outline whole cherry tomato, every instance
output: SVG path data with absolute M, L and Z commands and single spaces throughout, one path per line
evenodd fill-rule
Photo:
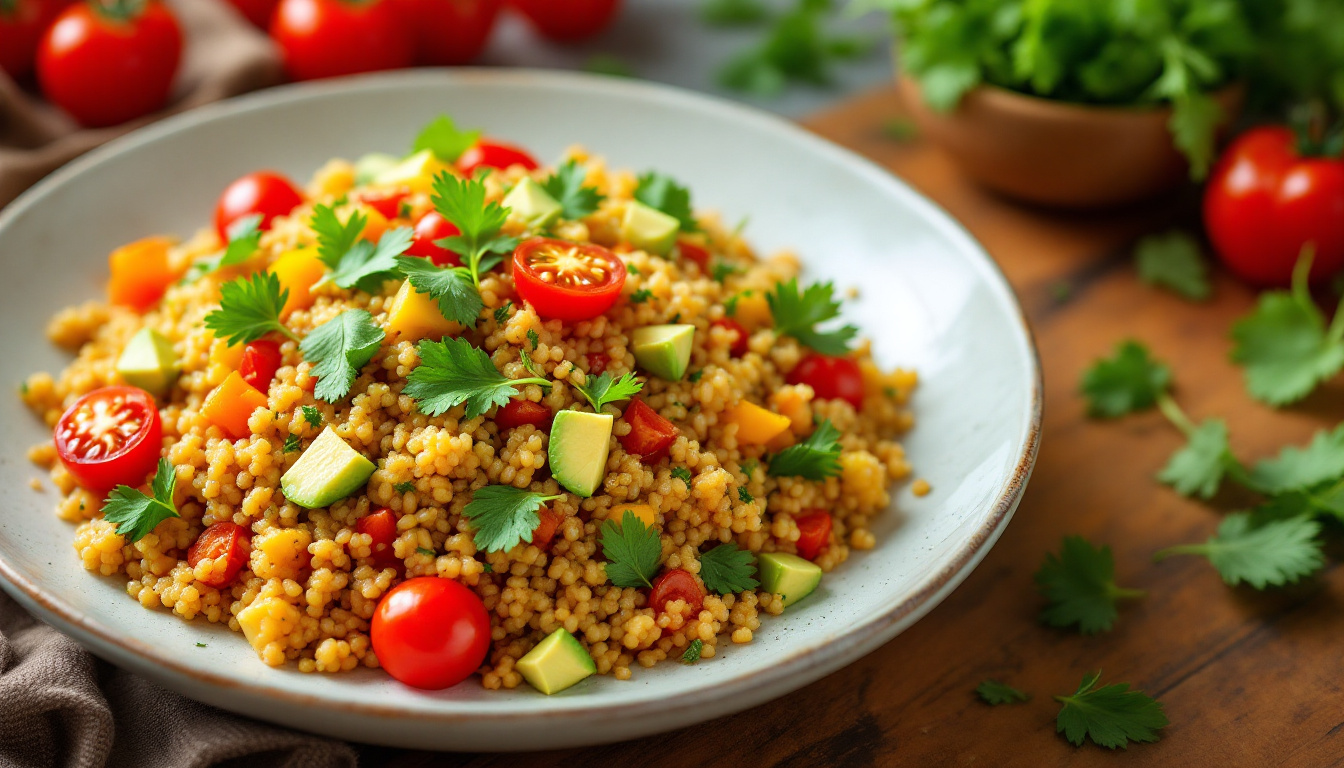
M 160 109 L 166 103 L 181 56 L 182 34 L 175 15 L 159 0 L 111 0 L 105 4 L 90 0 L 67 7 L 56 19 L 42 39 L 36 61 L 38 82 L 45 97 L 87 127 L 102 127 L 118 124 Z
M 449 687 L 467 678 L 480 667 L 490 647 L 490 620 L 482 601 L 471 589 L 455 581 L 437 577 L 416 577 L 396 585 L 384 595 L 375 610 L 371 624 L 370 638 L 380 664 L 393 678 L 413 687 L 435 690 Z
M 800 537 L 796 544 L 799 556 L 810 560 L 815 559 L 829 542 L 833 525 L 832 516 L 824 510 L 808 510 L 809 514 L 798 517 L 795 522 L 800 532 Z
M 638 456 L 646 463 L 655 463 L 662 458 L 679 435 L 679 431 L 674 424 L 640 399 L 636 398 L 627 407 L 622 417 L 630 426 L 630 432 L 618 438 L 626 452 Z
M 309 80 L 411 66 L 413 45 L 401 14 L 386 0 L 281 0 L 270 25 L 270 35 L 280 47 L 287 73 L 293 80 Z
M 283 361 L 279 343 L 269 339 L 259 339 L 245 345 L 239 370 L 241 376 L 250 386 L 266 394 L 277 370 Z
M 514 145 L 483 139 L 462 154 L 455 163 L 462 174 L 469 177 L 473 175 L 478 168 L 486 167 L 503 170 L 518 164 L 529 170 L 538 169 L 538 162 L 528 153 Z
M 227 0 L 236 10 L 255 26 L 263 30 L 267 29 L 275 9 L 278 4 L 279 0 Z
M 422 65 L 460 65 L 475 59 L 485 48 L 502 6 L 502 0 L 391 0 L 405 19 L 414 41 L 415 63 Z
M 862 410 L 864 395 L 864 386 L 862 374 L 857 364 L 852 358 L 827 356 L 817 353 L 810 353 L 787 375 L 786 380 L 789 384 L 806 384 L 812 387 L 818 399 L 841 399 L 850 403 L 857 410 Z
M 127 386 L 109 386 L 92 391 L 75 401 L 58 420 L 54 433 L 55 448 L 62 462 L 82 487 L 96 494 L 101 494 L 119 485 L 140 486 L 156 468 L 161 448 L 162 429 L 158 410 L 153 397 L 143 390 Z
M 1229 270 L 1248 283 L 1259 286 L 1288 286 L 1296 263 L 1305 246 L 1311 244 L 1314 254 L 1310 275 L 1313 281 L 1327 278 L 1344 268 L 1344 158 L 1300 155 L 1296 135 L 1287 127 L 1262 127 L 1248 131 L 1231 144 L 1220 159 L 1208 183 L 1204 198 L 1204 222 L 1215 250 Z
M 529 424 L 539 429 L 544 430 L 548 429 L 553 419 L 553 413 L 547 406 L 524 399 L 514 399 L 498 410 L 495 420 L 496 424 L 501 431 Z
M 715 321 L 710 325 L 722 327 L 737 334 L 729 349 L 730 354 L 734 357 L 740 358 L 749 351 L 749 335 L 746 329 L 738 322 L 730 318 L 723 318 Z
M 690 606 L 692 615 L 698 614 L 702 608 L 705 592 L 693 575 L 685 570 L 678 568 L 665 571 L 653 581 L 648 603 L 656 612 L 662 612 L 668 602 L 678 599 L 685 601 Z
M 228 241 L 228 227 L 237 220 L 255 214 L 263 216 L 258 229 L 268 230 L 276 217 L 286 215 L 303 202 L 303 195 L 287 178 L 275 172 L 261 171 L 248 174 L 231 183 L 220 196 L 215 209 L 215 226 L 221 240 Z
M 523 242 L 515 249 L 513 257 L 513 277 L 518 294 L 532 306 L 542 318 L 575 322 L 596 317 L 611 308 L 620 297 L 627 273 L 623 262 L 614 253 L 598 245 L 580 244 L 555 239 L 535 237 Z
M 406 254 L 428 258 L 437 266 L 462 266 L 459 254 L 435 244 L 437 240 L 460 234 L 460 229 L 436 211 L 429 211 L 415 224 L 413 241 Z
M 354 526 L 357 533 L 369 535 L 372 539 L 371 548 L 372 552 L 371 559 L 378 568 L 397 567 L 405 564 L 395 554 L 393 543 L 397 537 L 397 519 L 395 513 L 386 508 L 379 508 L 359 519 Z
M 198 581 L 219 589 L 232 583 L 237 575 L 248 562 L 250 551 L 250 535 L 249 530 L 230 521 L 220 521 L 206 528 L 188 550 L 188 564 L 194 568 L 207 558 L 215 561 L 215 567 L 208 576 Z M 225 559 L 221 567 L 220 558 Z
M 405 188 L 399 188 L 394 190 L 380 191 L 368 191 L 357 195 L 356 200 L 374 209 L 386 219 L 390 220 L 400 217 L 402 203 L 410 195 L 410 190 Z
M 617 13 L 622 0 L 509 0 L 509 4 L 525 16 L 545 37 L 560 41 L 573 41 L 594 35 L 608 27 Z
M 16 80 L 24 78 L 32 71 L 39 45 L 45 31 L 71 0 L 0 0 L 0 67 Z
M 563 519 L 559 514 L 552 511 L 543 506 L 539 511 L 539 523 L 532 535 L 532 543 L 540 549 L 544 550 L 548 549 Z

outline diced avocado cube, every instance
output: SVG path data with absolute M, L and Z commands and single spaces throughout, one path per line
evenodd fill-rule
M 359 158 L 354 165 L 355 185 L 365 185 L 371 183 L 381 174 L 398 165 L 401 159 L 395 156 L 384 153 L 370 153 Z
M 636 329 L 631 333 L 632 351 L 638 364 L 647 371 L 667 381 L 679 381 L 685 373 L 690 361 L 695 326 L 687 324 L 645 326 Z
M 517 662 L 515 667 L 527 682 L 543 694 L 552 695 L 568 688 L 596 673 L 596 666 L 592 658 L 576 638 L 562 627 L 545 638 Z
M 758 566 L 761 588 L 771 593 L 780 594 L 785 607 L 797 602 L 813 592 L 820 583 L 822 576 L 822 569 L 814 563 L 798 556 L 786 553 L 763 553 L 758 556 Z
M 568 490 L 581 497 L 589 497 L 600 487 L 605 477 L 614 417 L 608 414 L 598 414 L 564 409 L 556 414 L 550 433 L 548 455 L 553 477 Z
M 328 426 L 280 479 L 285 498 L 298 505 L 310 509 L 328 506 L 348 496 L 363 486 L 376 469 L 376 465 L 351 447 Z
M 177 379 L 181 369 L 180 362 L 171 342 L 161 334 L 151 328 L 142 328 L 130 340 L 117 361 L 115 370 L 128 383 L 161 397 L 167 393 Z
M 680 224 L 676 218 L 633 199 L 627 206 L 622 225 L 622 237 L 637 248 L 659 256 L 668 254 L 675 243 Z
M 503 198 L 502 205 L 511 209 L 510 215 L 519 219 L 529 227 L 535 229 L 541 229 L 556 221 L 563 211 L 563 206 L 557 201 L 539 184 L 530 178 L 524 178 Z

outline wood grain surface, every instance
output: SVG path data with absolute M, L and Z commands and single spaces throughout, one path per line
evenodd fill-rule
M 946 159 L 918 139 L 898 143 L 882 129 L 902 113 L 894 88 L 883 88 L 806 122 L 809 128 L 884 165 L 943 206 L 985 245 L 1016 288 L 1037 335 L 1046 381 L 1045 422 L 1039 463 L 1017 515 L 985 562 L 943 604 L 901 636 L 860 661 L 785 698 L 732 717 L 647 739 L 588 749 L 513 755 L 441 755 L 366 747 L 361 764 L 375 766 L 640 766 L 1026 766 L 1328 766 L 1344 764 L 1344 619 L 1341 570 L 1333 567 L 1306 584 L 1267 593 L 1227 588 L 1203 559 L 1177 558 L 1154 564 L 1152 554 L 1165 546 L 1205 539 L 1236 498 L 1222 498 L 1211 507 L 1187 501 L 1152 479 L 1182 439 L 1156 412 L 1107 423 L 1088 420 L 1075 388 L 1083 369 L 1125 337 L 1140 338 L 1175 369 L 1176 397 L 1195 420 L 1215 414 L 1228 420 L 1235 452 L 1247 460 L 1269 455 L 1344 417 L 1344 386 L 1336 380 L 1293 409 L 1276 412 L 1252 402 L 1228 357 L 1230 324 L 1252 306 L 1253 294 L 1219 274 L 1212 301 L 1192 304 L 1138 282 L 1130 253 L 1137 236 L 1195 218 L 1197 200 L 1189 194 L 1112 214 L 1072 214 L 1025 209 L 981 191 L 957 175 Z M 1031 577 L 1046 552 L 1073 533 L 1113 547 L 1120 585 L 1148 590 L 1146 598 L 1124 606 L 1114 631 L 1090 637 L 1044 627 L 1035 620 L 1041 605 Z M 1121 755 L 1090 745 L 1077 749 L 1055 734 L 1053 694 L 1071 693 L 1086 672 L 1104 669 L 1103 682 L 1127 682 L 1162 699 L 1172 724 L 1157 744 L 1137 744 Z M 992 708 L 978 702 L 972 689 L 990 676 L 1033 693 L 1030 703 Z

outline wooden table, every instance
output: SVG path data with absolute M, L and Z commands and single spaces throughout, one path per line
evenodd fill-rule
M 1182 439 L 1156 412 L 1107 423 L 1088 420 L 1076 389 L 1082 371 L 1124 337 L 1140 338 L 1175 369 L 1176 397 L 1195 420 L 1215 414 L 1228 420 L 1235 452 L 1247 460 L 1269 455 L 1344 417 L 1344 383 L 1336 380 L 1290 411 L 1275 412 L 1248 399 L 1238 370 L 1228 362 L 1230 324 L 1253 303 L 1253 294 L 1220 274 L 1212 301 L 1193 304 L 1138 282 L 1130 255 L 1136 237 L 1193 218 L 1196 208 L 1190 196 L 1117 213 L 1085 215 L 1038 211 L 1008 203 L 970 185 L 939 154 L 918 140 L 902 144 L 887 137 L 882 127 L 902 114 L 894 89 L 883 88 L 806 122 L 811 129 L 890 168 L 962 221 L 1003 267 L 1035 328 L 1047 383 L 1041 455 L 1023 503 L 999 543 L 961 587 L 919 623 L 870 656 L 781 700 L 691 729 L 603 747 L 534 754 L 449 756 L 368 748 L 361 764 L 380 766 L 691 766 L 1002 766 L 1109 765 L 1144 766 L 1323 766 L 1344 764 L 1344 613 L 1337 592 L 1344 578 L 1334 566 L 1309 583 L 1266 593 L 1227 588 L 1203 559 L 1175 558 L 1154 565 L 1151 555 L 1162 547 L 1205 539 L 1234 499 L 1212 508 L 1184 499 L 1152 478 Z M 1065 534 L 1080 534 L 1114 549 L 1119 584 L 1147 590 L 1147 597 L 1123 607 L 1114 631 L 1091 637 L 1041 626 L 1032 574 Z M 1053 694 L 1072 692 L 1086 672 L 1101 668 L 1104 682 L 1128 682 L 1164 701 L 1171 724 L 1158 744 L 1134 744 L 1123 757 L 1092 745 L 1077 749 L 1055 734 Z M 986 676 L 1004 680 L 1035 694 L 1028 704 L 988 708 L 972 690 Z

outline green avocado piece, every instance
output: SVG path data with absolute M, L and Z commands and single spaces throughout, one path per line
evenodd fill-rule
M 281 478 L 282 489 L 286 498 L 299 506 L 311 509 L 328 506 L 348 496 L 365 484 L 377 467 L 374 463 L 352 448 L 328 425 Z
M 633 199 L 627 206 L 622 223 L 622 237 L 637 248 L 659 256 L 668 254 L 675 243 L 681 224 L 676 218 Z
M 151 328 L 142 328 L 130 340 L 117 361 L 116 370 L 127 383 L 145 390 L 159 397 L 164 396 L 176 381 L 181 369 L 180 362 L 171 342 L 161 334 Z
M 596 666 L 592 658 L 576 638 L 561 627 L 544 639 L 516 663 L 516 668 L 526 681 L 543 694 L 552 695 L 568 688 L 596 673 Z
M 356 185 L 365 185 L 370 183 L 381 174 L 393 168 L 399 164 L 401 159 L 395 156 L 384 153 L 370 153 L 359 158 L 354 165 L 355 181 Z
M 614 419 L 611 415 L 565 410 L 556 414 L 550 433 L 548 455 L 553 477 L 568 490 L 581 497 L 590 497 L 604 480 Z
M 786 553 L 763 553 L 758 556 L 758 566 L 761 588 L 771 593 L 780 594 L 783 599 L 783 606 L 787 607 L 812 593 L 820 583 L 822 576 L 822 569 L 814 563 L 798 556 Z
M 381 186 L 390 186 L 409 183 L 425 175 L 426 170 L 438 163 L 437 159 L 431 150 L 421 150 L 410 155 L 391 166 L 380 171 L 373 176 L 372 183 Z
M 634 329 L 631 335 L 631 349 L 639 365 L 647 371 L 667 381 L 679 381 L 684 375 L 689 364 L 695 327 L 688 324 L 646 326 Z
M 564 207 L 557 201 L 539 184 L 530 178 L 524 178 L 502 199 L 502 205 L 511 209 L 511 215 L 517 217 L 529 227 L 535 229 L 543 228 L 559 219 Z

